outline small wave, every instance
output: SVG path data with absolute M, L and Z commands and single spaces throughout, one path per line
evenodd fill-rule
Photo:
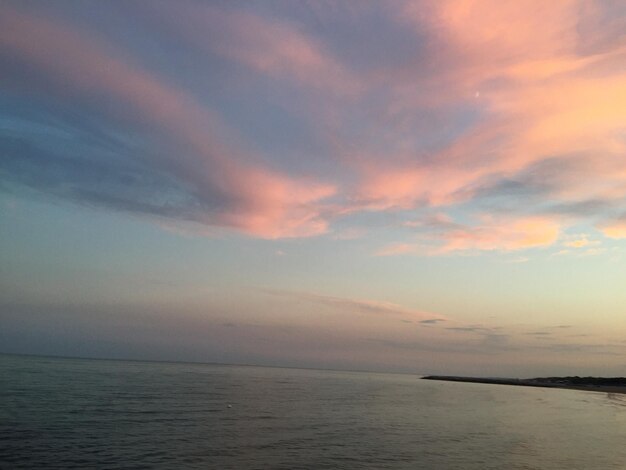
M 607 397 L 611 404 L 623 407 L 626 407 L 626 396 L 625 394 L 617 393 L 607 393 Z

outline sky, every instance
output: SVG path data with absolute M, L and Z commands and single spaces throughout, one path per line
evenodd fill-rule
M 0 352 L 95 357 L 193 361 L 483 376 L 626 375 L 626 3 L 619 0 L 297 1 L 12 1 L 0 0 Z

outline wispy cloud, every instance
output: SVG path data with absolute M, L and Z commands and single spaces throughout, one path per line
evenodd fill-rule
M 463 252 L 467 253 L 485 251 L 512 251 L 551 246 L 557 239 L 560 232 L 560 226 L 557 222 L 544 217 L 536 217 L 495 219 L 490 216 L 483 216 L 479 225 L 474 226 L 446 223 L 440 230 L 423 232 L 418 235 L 416 243 L 407 243 L 393 244 L 383 248 L 376 253 L 380 256 L 386 256 L 402 254 L 431 255 L 444 255 L 457 252 Z
M 567 236 L 563 244 L 566 247 L 579 249 L 598 245 L 601 243 L 597 240 L 589 240 L 589 235 L 585 234 L 580 234 L 574 235 Z
M 359 90 L 358 76 L 354 75 L 324 46 L 323 41 L 304 32 L 297 25 L 289 21 L 266 18 L 242 9 L 191 2 L 186 2 L 173 5 L 165 2 L 141 5 L 158 18 L 160 26 L 165 26 L 172 34 L 176 35 L 191 46 L 206 52 L 219 55 L 248 67 L 254 71 L 273 78 L 328 92 L 340 94 L 353 94 Z
M 607 237 L 613 239 L 622 239 L 626 238 L 626 217 L 622 217 L 613 220 L 602 222 L 598 227 L 601 232 Z
M 315 235 L 327 231 L 327 221 L 321 217 L 316 202 L 333 194 L 335 190 L 331 185 L 318 183 L 308 178 L 293 178 L 283 173 L 255 165 L 254 158 L 230 143 L 233 139 L 217 115 L 206 107 L 198 105 L 194 97 L 172 86 L 138 66 L 112 53 L 112 48 L 61 24 L 23 13 L 6 6 L 2 10 L 0 41 L 3 54 L 17 57 L 21 66 L 33 68 L 49 79 L 40 83 L 36 78 L 26 85 L 37 91 L 45 91 L 77 102 L 81 106 L 98 105 L 107 117 L 133 125 L 140 132 L 153 127 L 160 136 L 166 136 L 167 149 L 178 148 L 176 152 L 145 153 L 142 158 L 150 158 L 148 165 L 178 182 L 178 189 L 187 189 L 184 198 L 191 200 L 180 207 L 157 206 L 120 198 L 113 194 L 104 194 L 96 187 L 87 188 L 80 174 L 72 182 L 75 186 L 70 197 L 137 212 L 156 212 L 164 216 L 174 216 L 177 210 L 188 218 L 211 225 L 237 228 L 250 234 L 268 238 Z M 62 167 L 65 172 L 59 179 L 58 185 L 66 185 L 77 164 L 93 165 L 92 173 L 98 171 L 97 163 L 70 161 Z M 30 171 L 20 163 L 13 171 Z M 103 106 L 102 100 L 115 104 L 115 106 Z M 118 168 L 108 166 L 108 171 L 119 172 Z M 63 157 L 55 161 L 63 166 Z
M 430 323 L 432 324 L 446 321 L 445 316 L 418 310 L 409 309 L 395 303 L 364 299 L 356 299 L 324 295 L 313 293 L 270 290 L 265 290 L 268 294 L 291 298 L 328 306 L 346 313 L 374 314 L 396 319 L 416 320 L 422 323 Z
M 513 251 L 556 245 L 565 226 L 578 226 L 581 234 L 596 226 L 607 239 L 626 239 L 623 220 L 626 174 L 624 129 L 626 102 L 624 19 L 617 6 L 604 2 L 405 1 L 378 6 L 364 2 L 337 10 L 341 15 L 322 14 L 322 5 L 305 9 L 247 4 L 135 3 L 108 7 L 137 22 L 139 41 L 108 30 L 113 24 L 49 7 L 4 3 L 0 20 L 0 57 L 3 67 L 2 83 L 11 102 L 2 131 L 3 179 L 75 201 L 168 220 L 170 224 L 195 224 L 219 231 L 236 230 L 255 237 L 274 238 L 357 233 L 346 225 L 355 215 L 396 214 L 396 234 L 409 227 L 422 233 L 380 248 L 378 255 L 422 254 L 439 255 Z M 362 44 L 349 34 L 355 17 L 373 22 L 380 29 L 387 53 L 366 53 L 374 44 Z M 588 236 L 565 241 L 566 249 L 589 249 L 598 241 Z M 152 49 L 155 43 L 177 63 L 166 68 Z M 302 135 L 292 136 L 296 119 Z M 341 232 L 333 225 L 341 218 Z

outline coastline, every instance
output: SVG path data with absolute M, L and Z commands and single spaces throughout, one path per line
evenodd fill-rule
M 586 383 L 584 379 L 565 377 L 523 379 L 511 378 L 486 378 L 470 377 L 448 376 L 425 376 L 421 379 L 428 380 L 448 381 L 457 382 L 476 383 L 533 387 L 549 388 L 568 389 L 582 391 L 589 391 L 607 393 L 613 393 L 626 394 L 626 379 L 618 380 L 623 378 L 610 379 L 588 378 Z M 607 380 L 614 380 L 618 384 L 607 384 L 607 385 L 596 383 Z M 580 383 L 571 383 L 575 380 Z

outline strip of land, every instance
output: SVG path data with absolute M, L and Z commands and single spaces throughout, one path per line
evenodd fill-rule
M 434 380 L 477 383 L 524 386 L 534 387 L 557 388 L 591 391 L 610 393 L 626 393 L 626 377 L 612 377 L 608 378 L 598 377 L 551 377 L 524 379 L 510 378 L 484 378 L 468 377 L 446 376 L 426 376 L 422 379 L 430 380 Z

